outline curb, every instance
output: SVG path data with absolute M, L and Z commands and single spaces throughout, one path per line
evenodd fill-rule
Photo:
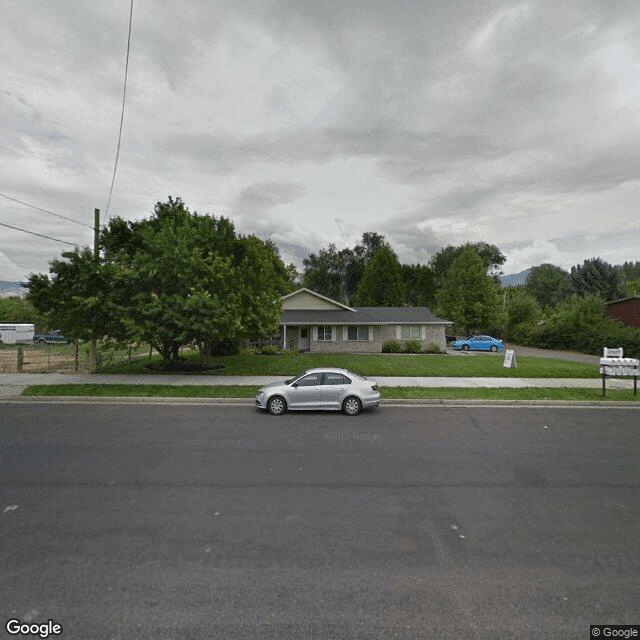
M 546 407 L 565 408 L 583 408 L 606 409 L 618 408 L 631 409 L 640 409 L 640 403 L 631 401 L 615 401 L 541 400 L 498 400 L 476 399 L 427 399 L 391 399 L 382 401 L 380 407 L 407 407 L 430 406 L 463 407 L 521 407 L 542 408 Z M 109 396 L 102 397 L 86 396 L 19 396 L 0 398 L 0 404 L 13 403 L 62 404 L 162 404 L 193 405 L 213 406 L 218 405 L 230 405 L 255 407 L 252 398 L 196 398 L 129 396 L 125 397 Z

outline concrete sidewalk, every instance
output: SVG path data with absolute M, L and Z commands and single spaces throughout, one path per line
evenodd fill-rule
M 139 385 L 254 385 L 261 386 L 272 382 L 284 380 L 283 376 L 229 376 L 174 374 L 150 376 L 146 375 L 114 374 L 28 374 L 1 373 L 0 378 L 0 397 L 18 397 L 26 387 L 38 384 L 116 384 Z M 471 388 L 575 388 L 600 389 L 602 385 L 601 378 L 514 378 L 502 377 L 498 378 L 478 377 L 474 378 L 452 377 L 377 377 L 371 377 L 382 387 L 425 387 L 429 388 L 448 387 Z M 633 390 L 633 379 L 607 379 L 607 389 L 616 389 Z

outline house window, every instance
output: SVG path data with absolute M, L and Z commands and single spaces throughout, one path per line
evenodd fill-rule
M 318 326 L 318 341 L 332 341 L 332 326 Z
M 422 327 L 418 325 L 401 325 L 400 336 L 401 339 L 418 339 L 418 340 L 422 338 Z
M 347 339 L 350 341 L 368 341 L 369 337 L 369 326 L 357 325 L 359 326 L 347 326 Z

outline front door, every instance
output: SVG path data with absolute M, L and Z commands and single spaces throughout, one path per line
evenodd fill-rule
M 309 351 L 310 347 L 309 331 L 309 327 L 300 327 L 299 332 L 298 347 L 299 351 Z

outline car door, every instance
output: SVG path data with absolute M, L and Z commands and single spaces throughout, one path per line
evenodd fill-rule
M 321 393 L 323 377 L 323 372 L 312 372 L 298 379 L 291 387 L 288 402 L 288 406 L 292 409 L 308 409 L 321 408 Z
M 325 372 L 323 385 L 321 389 L 321 395 L 323 407 L 329 409 L 340 409 L 344 398 L 348 395 L 351 382 L 351 380 L 342 374 L 335 372 Z

